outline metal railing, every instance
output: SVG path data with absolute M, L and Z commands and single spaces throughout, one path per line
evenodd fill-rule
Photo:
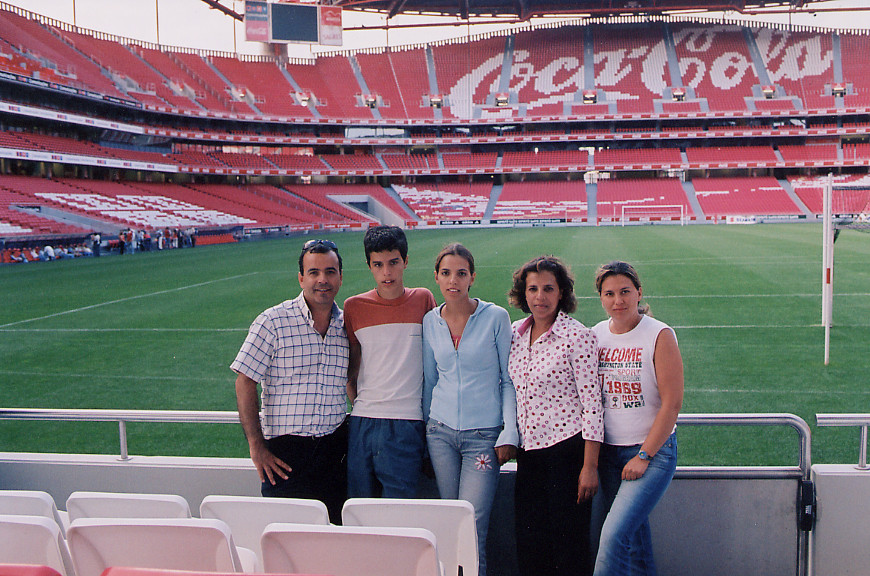
M 0 408 L 0 420 L 72 421 L 89 422 L 118 422 L 119 428 L 120 460 L 129 460 L 126 432 L 126 422 L 239 424 L 238 412 L 232 411 L 133 410 L 75 409 L 20 408 Z M 790 426 L 798 432 L 800 447 L 799 468 L 803 478 L 808 479 L 811 462 L 810 428 L 805 421 L 796 415 L 785 413 L 700 413 L 696 414 L 681 414 L 678 418 L 678 425 L 702 426 Z M 819 415 L 819 425 L 862 425 L 861 417 L 863 417 L 863 461 L 866 466 L 866 441 L 867 427 L 870 423 L 870 415 Z M 836 417 L 847 418 L 842 424 Z M 771 470 L 765 469 L 763 473 L 768 476 Z M 822 424 L 823 417 L 828 423 Z M 860 421 L 852 421 L 853 416 Z
M 90 409 L 64 409 L 0 408 L 0 420 L 74 421 L 85 422 L 117 422 L 119 426 L 120 460 L 125 461 L 129 459 L 126 430 L 126 422 L 177 423 L 214 423 L 239 424 L 238 412 L 232 411 L 180 411 L 158 410 L 112 410 Z
M 870 414 L 817 414 L 817 425 L 825 427 L 834 426 L 854 426 L 859 427 L 859 448 L 857 469 L 862 470 L 870 470 L 867 459 L 868 426 L 870 428 Z

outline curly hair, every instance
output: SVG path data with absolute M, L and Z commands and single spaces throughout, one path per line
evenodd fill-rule
M 531 313 L 526 298 L 526 280 L 529 273 L 551 272 L 556 279 L 561 295 L 557 310 L 570 314 L 576 310 L 577 302 L 574 292 L 574 278 L 567 265 L 555 256 L 544 255 L 533 259 L 523 265 L 513 273 L 513 284 L 511 289 L 508 293 L 508 299 L 511 305 L 527 313 Z

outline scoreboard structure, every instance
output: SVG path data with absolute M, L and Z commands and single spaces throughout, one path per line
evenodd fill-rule
M 245 0 L 245 27 L 247 40 L 271 43 L 303 43 L 336 46 L 342 46 L 342 11 L 340 7 L 301 3 L 258 0 Z

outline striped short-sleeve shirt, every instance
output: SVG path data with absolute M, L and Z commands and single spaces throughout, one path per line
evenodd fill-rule
M 346 392 L 349 346 L 343 323 L 342 311 L 334 303 L 329 328 L 324 338 L 315 330 L 313 318 L 301 293 L 297 298 L 285 301 L 265 311 L 255 319 L 231 369 L 261 384 L 262 428 L 266 439 L 283 435 L 324 436 L 336 430 L 346 417 Z

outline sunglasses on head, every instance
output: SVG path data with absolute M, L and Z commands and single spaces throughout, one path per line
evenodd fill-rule
M 322 246 L 330 250 L 337 252 L 338 249 L 336 244 L 330 240 L 318 239 L 313 239 L 306 242 L 303 246 L 303 250 L 306 251 L 314 248 L 320 246 Z

